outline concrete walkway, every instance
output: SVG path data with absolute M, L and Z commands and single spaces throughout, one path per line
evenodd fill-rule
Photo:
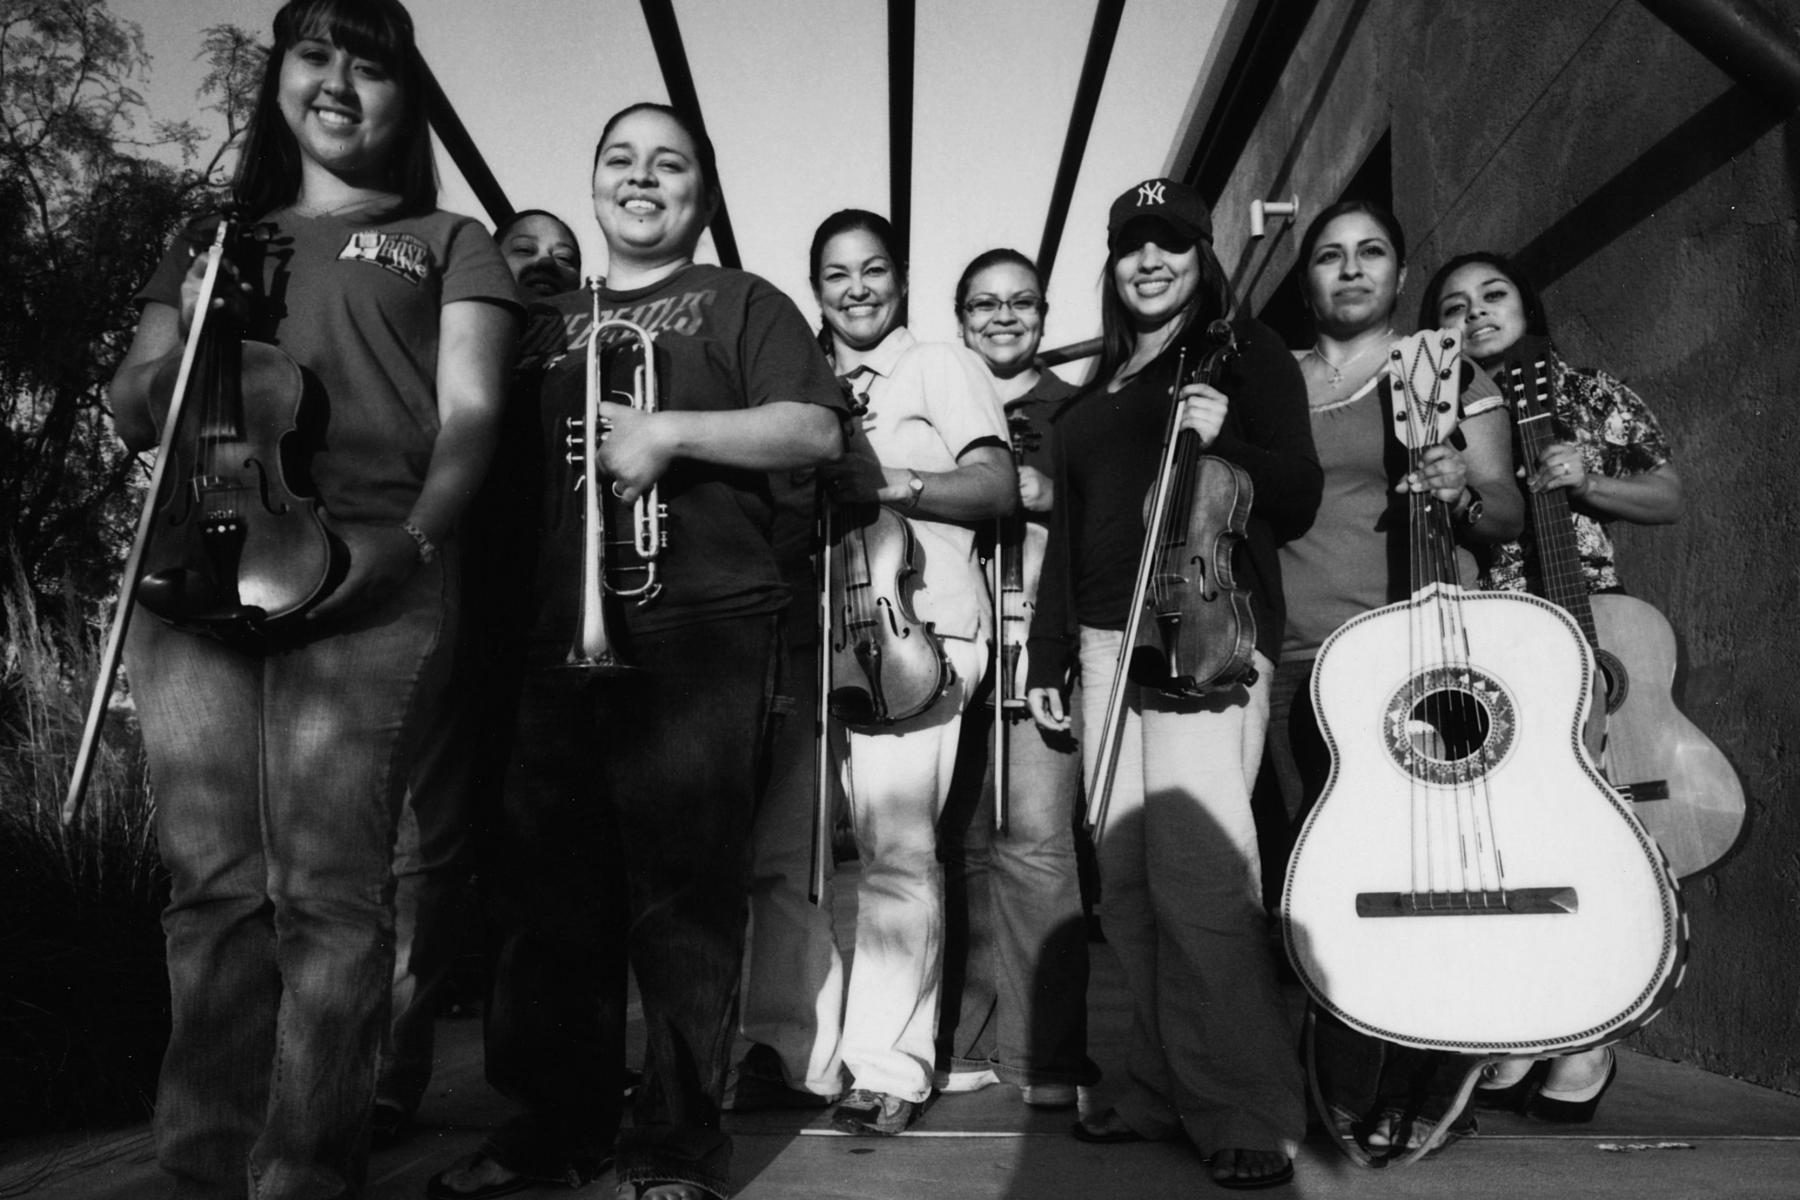
M 1481 1114 L 1479 1133 L 1420 1165 L 1377 1172 L 1355 1167 L 1319 1135 L 1302 1148 L 1294 1185 L 1267 1193 L 1282 1200 L 1316 1197 L 1487 1200 L 1574 1198 L 1795 1200 L 1800 1197 L 1800 1098 L 1624 1050 L 1616 1083 L 1591 1127 L 1549 1126 L 1510 1115 Z M 1045 1200 L 1219 1195 L 1192 1150 L 1172 1142 L 1097 1148 L 1069 1137 L 1071 1114 L 1030 1111 L 1011 1088 L 995 1086 L 980 1092 L 939 1097 L 908 1134 L 892 1139 L 851 1138 L 831 1132 L 825 1112 L 730 1115 L 741 1200 Z M 412 1139 L 374 1158 L 368 1200 L 422 1200 L 426 1178 L 479 1144 L 486 1130 L 507 1116 L 507 1106 L 482 1081 L 479 1020 L 441 1021 L 438 1070 Z M 0 1200 L 146 1200 L 166 1194 L 145 1127 L 0 1147 Z M 1098 945 L 1090 997 L 1093 1058 L 1114 1078 L 1123 1064 L 1128 1009 L 1116 962 Z M 520 1196 L 611 1200 L 611 1175 L 581 1190 L 541 1189 Z M 1084 1095 L 1084 1108 L 1108 1104 L 1109 1084 Z

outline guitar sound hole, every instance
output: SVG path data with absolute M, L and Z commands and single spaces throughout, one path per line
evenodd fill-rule
M 1389 753 L 1400 768 L 1425 783 L 1452 786 L 1469 783 L 1499 764 L 1510 751 L 1516 734 L 1516 715 L 1512 698 L 1491 675 L 1474 667 L 1435 667 L 1412 676 L 1391 695 L 1384 711 L 1383 736 Z
M 1475 696 L 1465 691 L 1442 690 L 1426 694 L 1413 708 L 1408 719 L 1409 737 L 1414 753 L 1441 762 L 1456 763 L 1475 755 L 1487 741 L 1491 731 L 1491 724 L 1486 709 Z

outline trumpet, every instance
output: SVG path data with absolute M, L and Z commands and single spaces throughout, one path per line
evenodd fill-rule
M 587 348 L 587 376 L 583 416 L 568 419 L 567 461 L 581 470 L 576 485 L 583 493 L 582 590 L 577 632 L 565 665 L 602 671 L 628 668 L 617 653 L 606 619 L 606 595 L 635 599 L 640 607 L 651 602 L 662 590 L 657 561 L 666 544 L 665 511 L 655 484 L 632 503 L 632 539 L 608 542 L 604 506 L 599 491 L 600 399 L 603 386 L 601 348 L 602 336 L 609 328 L 622 328 L 638 345 L 641 361 L 634 369 L 633 384 L 627 400 L 636 409 L 649 414 L 658 411 L 652 334 L 639 324 L 620 318 L 600 319 L 600 280 L 590 278 L 594 319 Z M 608 577 L 612 573 L 641 572 L 641 579 L 632 586 L 621 586 Z M 637 562 L 608 565 L 613 552 L 628 547 Z

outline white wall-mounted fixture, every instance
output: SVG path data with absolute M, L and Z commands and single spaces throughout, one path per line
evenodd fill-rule
M 1267 217 L 1275 216 L 1286 217 L 1291 220 L 1296 217 L 1299 207 L 1299 200 L 1296 194 L 1287 201 L 1272 201 L 1256 200 L 1252 202 L 1250 211 L 1251 239 L 1262 238 L 1266 232 Z

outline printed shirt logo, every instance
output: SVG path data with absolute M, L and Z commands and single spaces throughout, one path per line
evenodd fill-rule
M 1141 184 L 1138 189 L 1138 197 L 1137 206 L 1141 207 L 1164 204 L 1164 184 L 1158 182 Z
M 416 285 L 424 282 L 429 277 L 431 262 L 428 247 L 423 240 L 413 234 L 360 231 L 351 234 L 338 257 L 340 261 L 370 262 Z
M 669 333 L 697 336 L 707 327 L 712 305 L 718 295 L 715 289 L 705 288 L 636 305 L 601 310 L 600 320 L 624 319 L 640 326 L 653 336 Z M 580 311 L 561 315 L 561 346 L 556 350 L 543 346 L 544 367 L 555 367 L 568 353 L 585 352 L 587 343 L 593 335 L 593 319 L 590 309 L 584 308 Z M 605 347 L 627 340 L 631 335 L 622 327 L 614 326 L 600 332 L 601 345 Z M 527 336 L 542 341 L 546 330 L 535 328 Z

